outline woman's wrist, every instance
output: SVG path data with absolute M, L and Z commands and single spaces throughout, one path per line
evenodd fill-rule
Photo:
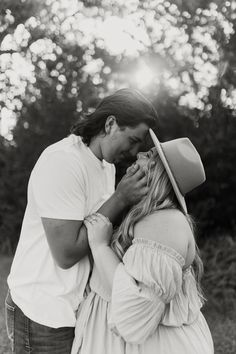
M 106 286 L 108 286 L 109 291 L 112 291 L 112 286 L 115 272 L 117 267 L 120 262 L 120 260 L 119 259 L 115 253 L 108 244 L 104 243 L 100 245 L 93 248 L 92 251 L 94 261 L 94 265 L 98 271 L 102 280 Z
M 98 244 L 93 246 L 93 245 L 90 246 L 91 250 L 92 253 L 94 258 L 98 256 L 102 256 L 106 251 L 107 249 L 111 249 L 109 245 L 104 243 L 100 244 Z

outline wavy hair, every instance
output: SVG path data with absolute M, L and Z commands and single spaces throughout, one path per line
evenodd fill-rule
M 146 123 L 151 129 L 156 127 L 158 118 L 157 113 L 151 102 L 147 99 L 137 90 L 125 88 L 127 89 L 120 89 L 113 94 L 102 99 L 95 109 L 94 112 L 81 116 L 79 120 L 70 130 L 73 134 L 81 136 L 84 143 L 88 145 L 93 137 L 105 132 L 105 126 L 106 120 L 110 115 L 114 115 L 117 123 L 120 128 L 129 127 L 135 127 L 141 123 Z
M 185 214 L 180 206 L 170 181 L 158 154 L 153 154 L 149 159 L 147 166 L 147 177 L 149 190 L 147 195 L 137 204 L 132 207 L 117 230 L 114 232 L 111 243 L 111 247 L 120 259 L 121 261 L 124 254 L 131 245 L 134 237 L 134 227 L 138 221 L 151 214 L 159 210 L 168 209 L 178 209 L 184 214 L 189 224 L 194 236 L 195 226 L 193 219 L 189 214 Z M 191 268 L 196 280 L 198 292 L 203 303 L 205 299 L 200 284 L 203 273 L 203 265 L 196 242 L 195 243 L 195 257 Z

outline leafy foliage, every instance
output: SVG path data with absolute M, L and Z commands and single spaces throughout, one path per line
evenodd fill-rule
M 53 0 L 41 1 L 24 0 L 17 3 L 12 0 L 0 2 L 0 102 L 2 126 L 7 116 L 16 121 L 9 140 L 1 138 L 0 143 L 1 184 L 0 197 L 0 246 L 6 253 L 14 250 L 19 234 L 26 201 L 27 180 L 34 163 L 45 147 L 69 134 L 70 126 L 83 112 L 93 108 L 104 95 L 121 87 L 128 86 L 138 88 L 153 101 L 159 115 L 159 126 L 157 133 L 162 141 L 187 135 L 197 147 L 203 159 L 208 181 L 188 197 L 189 211 L 197 217 L 202 238 L 223 230 L 232 233 L 235 229 L 235 212 L 236 168 L 233 162 L 236 151 L 235 135 L 236 131 L 236 59 L 234 54 L 236 49 L 236 30 L 235 1 L 180 1 L 150 0 L 143 2 L 134 0 L 129 2 L 104 0 L 94 1 Z M 118 166 L 117 181 L 121 178 L 127 166 Z

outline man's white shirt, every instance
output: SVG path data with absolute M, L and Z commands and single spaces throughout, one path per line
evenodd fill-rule
M 114 165 L 99 160 L 77 135 L 70 136 L 50 146 L 42 153 L 32 171 L 29 181 L 27 195 L 28 199 L 19 241 L 8 280 L 8 284 L 11 292 L 12 299 L 28 318 L 36 322 L 47 326 L 56 328 L 61 327 L 74 326 L 76 320 L 75 313 L 84 296 L 84 291 L 89 277 L 90 265 L 87 257 L 69 269 L 64 270 L 58 266 L 52 256 L 40 217 L 69 220 L 82 220 L 88 215 L 98 210 L 101 205 L 114 193 L 115 183 L 115 169 Z

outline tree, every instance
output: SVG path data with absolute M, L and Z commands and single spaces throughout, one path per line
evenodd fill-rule
M 156 0 L 124 2 L 111 0 L 64 1 L 60 0 L 36 1 L 29 0 L 17 2 L 12 0 L 1 2 L 0 49 L 0 103 L 2 123 L 6 115 L 12 115 L 15 125 L 8 142 L 3 139 L 1 143 L 2 175 L 0 180 L 6 191 L 1 195 L 5 206 L 0 209 L 1 239 L 11 238 L 16 243 L 26 200 L 25 192 L 28 178 L 33 165 L 44 148 L 68 134 L 71 125 L 82 113 L 95 107 L 99 99 L 108 93 L 124 86 L 138 88 L 152 100 L 159 114 L 160 122 L 157 133 L 162 141 L 186 135 L 194 142 L 202 156 L 206 169 L 208 182 L 190 197 L 190 209 L 201 221 L 204 230 L 215 230 L 221 228 L 231 230 L 235 227 L 235 210 L 233 198 L 236 171 L 231 159 L 235 154 L 235 112 L 236 108 L 235 73 L 235 1 L 174 1 Z M 121 177 L 127 166 L 118 166 L 117 178 Z M 221 196 L 227 196 L 225 201 Z

